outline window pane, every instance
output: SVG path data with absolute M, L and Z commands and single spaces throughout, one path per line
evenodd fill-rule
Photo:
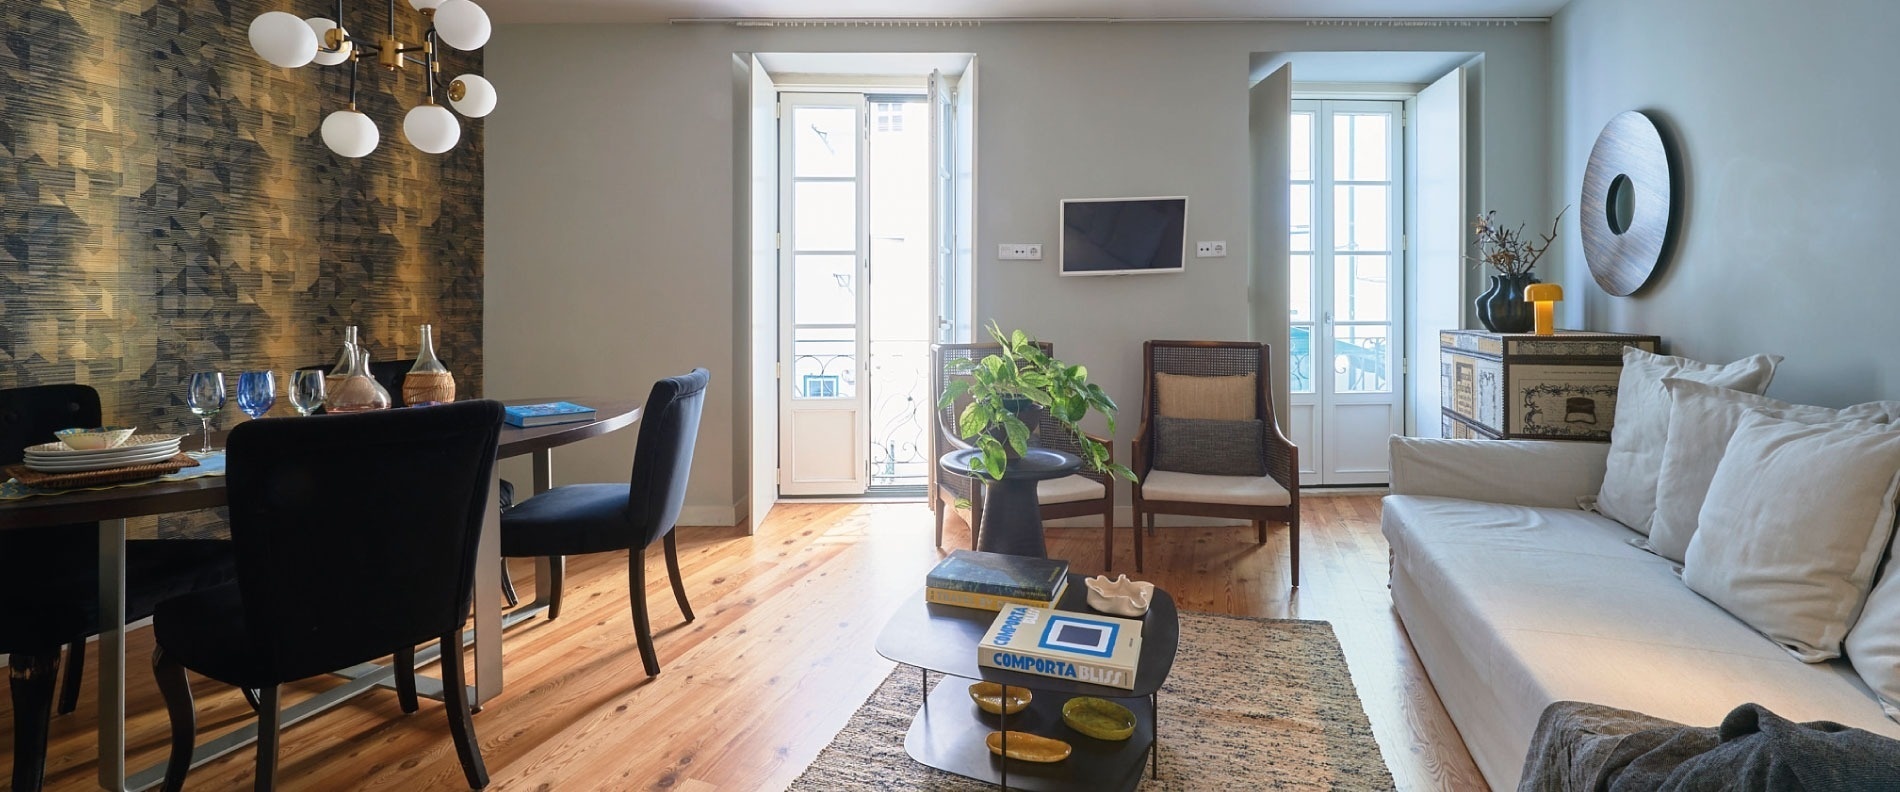
M 1313 322 L 1312 310 L 1313 300 L 1312 269 L 1312 256 L 1308 254 L 1296 254 L 1291 257 L 1291 278 L 1290 291 L 1291 305 L 1290 322 Z
M 1337 251 L 1388 251 L 1391 244 L 1389 186 L 1335 186 L 1333 213 L 1335 226 L 1334 239 Z
M 798 324 L 854 324 L 856 320 L 857 294 L 855 255 L 820 255 L 802 254 L 795 257 L 793 290 L 794 322 Z
M 1314 389 L 1313 379 L 1314 373 L 1311 345 L 1312 326 L 1308 325 L 1296 325 L 1291 328 L 1290 344 L 1291 391 L 1295 393 L 1312 393 Z
M 851 177 L 857 174 L 857 159 L 856 110 L 851 108 L 795 107 L 792 113 L 794 177 Z
M 1296 180 L 1313 180 L 1313 136 L 1314 115 L 1310 113 L 1293 113 L 1291 120 L 1291 179 Z
M 1333 351 L 1334 392 L 1341 393 L 1389 392 L 1391 388 L 1389 374 L 1391 351 L 1389 347 L 1389 328 L 1382 325 L 1360 326 L 1335 325 Z
M 856 382 L 856 338 L 854 329 L 798 328 L 794 330 L 792 371 L 794 396 L 798 398 L 855 398 Z
M 857 247 L 857 210 L 855 182 L 798 182 L 793 185 L 794 245 L 796 251 L 855 251 Z
M 1334 317 L 1336 321 L 1390 321 L 1389 304 L 1389 256 L 1337 256 L 1334 265 Z
M 1382 114 L 1342 114 L 1333 115 L 1334 159 L 1334 171 L 1336 179 L 1381 181 L 1390 179 L 1388 156 L 1390 148 L 1389 130 L 1390 126 L 1389 116 Z
M 1291 186 L 1291 243 L 1290 250 L 1296 252 L 1313 250 L 1312 232 L 1313 202 L 1314 191 L 1312 184 L 1296 184 Z

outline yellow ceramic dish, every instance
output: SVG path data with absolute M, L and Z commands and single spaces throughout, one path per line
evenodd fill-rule
M 1090 697 L 1075 697 L 1063 704 L 1063 718 L 1065 723 L 1078 732 L 1097 739 L 1118 741 L 1128 739 L 1133 733 L 1135 726 L 1134 714 L 1125 707 L 1105 699 Z
M 978 682 L 969 686 L 969 694 L 980 709 L 989 714 L 1004 714 L 1003 702 L 1005 691 L 1004 686 L 993 682 Z M 1033 695 L 1029 689 L 1018 687 L 1007 687 L 1007 714 L 1013 715 L 1022 711 L 1031 703 Z
M 1067 742 L 1019 731 L 1008 731 L 1008 757 L 1015 760 L 1039 763 L 1052 763 L 1062 761 L 1070 755 L 1072 748 Z M 1003 755 L 1002 737 L 1004 732 L 990 732 L 985 740 L 991 754 Z

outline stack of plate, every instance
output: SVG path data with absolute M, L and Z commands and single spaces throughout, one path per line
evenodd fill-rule
M 25 448 L 24 465 L 29 469 L 41 472 L 73 473 L 149 464 L 166 461 L 179 453 L 182 435 L 135 435 L 118 447 L 108 449 L 74 450 L 59 442 L 46 443 Z

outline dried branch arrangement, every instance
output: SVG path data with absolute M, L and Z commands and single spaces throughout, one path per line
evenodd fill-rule
M 1475 263 L 1489 266 L 1501 275 L 1514 276 L 1531 272 L 1536 263 L 1556 240 L 1562 217 L 1567 210 L 1567 206 L 1556 216 L 1549 234 L 1541 236 L 1541 241 L 1533 242 L 1525 238 L 1523 224 L 1514 229 L 1501 226 L 1496 219 L 1497 212 L 1492 210 L 1477 218 L 1474 227 L 1479 256 L 1467 258 Z

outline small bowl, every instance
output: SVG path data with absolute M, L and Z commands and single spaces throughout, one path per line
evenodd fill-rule
M 1105 576 L 1087 577 L 1085 584 L 1088 590 L 1087 601 L 1090 607 L 1100 612 L 1123 617 L 1138 618 L 1146 613 L 1151 603 L 1154 587 L 1152 583 L 1144 581 L 1132 581 L 1124 574 L 1112 581 Z
M 66 428 L 55 432 L 56 438 L 69 449 L 80 451 L 102 450 L 116 448 L 123 444 L 135 431 L 137 427 L 115 427 L 81 428 Z
M 1090 697 L 1076 697 L 1066 701 L 1062 709 L 1064 722 L 1075 730 L 1093 738 L 1111 741 L 1127 740 L 1132 736 L 1136 723 L 1133 713 L 1127 708 L 1106 699 Z
M 1019 713 L 1029 705 L 1034 695 L 1029 689 L 1015 686 L 1008 687 L 992 682 L 978 682 L 969 686 L 969 694 L 980 709 L 990 714 L 1003 714 L 1006 708 L 1007 714 L 1013 715 Z M 1004 695 L 1007 689 L 1007 701 Z

